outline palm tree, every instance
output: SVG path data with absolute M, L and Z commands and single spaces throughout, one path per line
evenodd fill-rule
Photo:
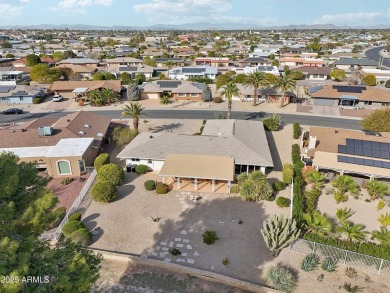
M 359 224 L 355 225 L 348 221 L 341 221 L 340 226 L 337 226 L 336 229 L 337 232 L 344 234 L 347 236 L 348 240 L 353 241 L 353 240 L 357 241 L 361 241 L 365 240 L 365 239 L 367 232 L 362 230 L 364 230 L 364 226 Z
M 351 210 L 353 209 L 349 209 L 346 207 L 342 208 L 338 208 L 336 211 L 336 216 L 340 223 L 347 220 L 348 219 L 354 214 L 355 214 L 355 211 Z
M 126 105 L 123 109 L 124 111 L 122 112 L 121 119 L 128 116 L 133 118 L 133 125 L 134 131 L 135 129 L 138 134 L 139 117 L 142 115 L 147 115 L 144 111 L 143 113 L 144 108 L 137 102 L 132 102 L 134 103 L 130 103 L 130 105 Z
M 287 74 L 280 76 L 276 81 L 275 86 L 274 84 L 275 88 L 280 89 L 282 92 L 280 108 L 284 106 L 284 103 L 286 91 L 294 89 L 296 85 L 296 81 L 294 80 L 292 75 L 285 75 Z
M 365 187 L 371 197 L 371 200 L 374 200 L 378 198 L 378 197 L 382 198 L 386 195 L 389 195 L 390 193 L 387 184 L 376 180 L 370 180 L 372 181 L 365 182 Z
M 97 89 L 89 92 L 87 94 L 87 99 L 89 99 L 95 106 L 99 106 L 106 105 L 117 102 L 119 101 L 117 93 L 110 89 L 104 88 L 100 89 L 102 90 Z
M 312 170 L 306 171 L 303 175 L 306 182 L 306 183 L 311 184 L 313 184 L 316 188 L 321 189 L 323 185 L 326 178 L 322 173 L 314 169 Z
M 235 83 L 231 81 L 224 86 L 224 89 L 221 95 L 224 95 L 228 102 L 228 113 L 227 118 L 230 119 L 231 119 L 232 100 L 233 95 L 234 96 L 238 96 L 239 95 L 239 91 Z
M 253 87 L 254 91 L 254 97 L 253 106 L 256 106 L 258 92 L 258 89 L 269 85 L 269 80 L 264 72 L 256 71 L 254 71 L 246 77 L 243 83 L 246 87 Z
M 332 183 L 332 186 L 338 189 L 341 194 L 345 194 L 345 193 L 349 192 L 353 194 L 357 194 L 359 190 L 359 186 L 358 185 L 351 176 L 345 175 L 340 175 L 335 178 Z
M 315 213 L 309 214 L 305 214 L 303 217 L 306 223 L 308 230 L 309 231 L 322 235 L 330 234 L 332 231 L 332 223 L 330 219 L 325 215 L 326 214 L 322 215 L 317 211 L 313 212 Z
M 379 231 L 377 230 L 371 232 L 372 237 L 370 238 L 373 240 L 378 240 L 381 244 L 382 245 L 390 245 L 390 230 L 385 226 L 381 226 Z

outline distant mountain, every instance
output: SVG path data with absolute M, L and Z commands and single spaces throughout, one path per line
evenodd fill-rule
M 153 31 L 160 30 L 285 30 L 290 29 L 288 30 L 298 29 L 296 30 L 329 29 L 381 29 L 390 28 L 390 26 L 388 25 L 363 26 L 339 26 L 331 24 L 298 25 L 278 26 L 264 26 L 252 24 L 243 24 L 227 23 L 215 24 L 203 22 L 199 23 L 187 23 L 178 25 L 170 24 L 158 24 L 150 26 L 102 26 L 79 24 L 70 25 L 66 24 L 56 25 L 45 24 L 35 25 L 28 25 L 6 26 L 2 28 L 7 29 L 60 29 L 81 30 L 155 30 Z

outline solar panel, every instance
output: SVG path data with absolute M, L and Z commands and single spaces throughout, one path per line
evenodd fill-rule
M 355 154 L 355 150 L 354 147 L 348 146 L 346 148 L 346 154 L 354 155 Z
M 355 144 L 355 140 L 354 139 L 346 138 L 346 145 L 349 146 L 354 146 Z
M 363 148 L 363 152 L 364 156 L 371 157 L 372 157 L 372 152 L 370 148 Z
M 381 153 L 379 149 L 372 149 L 372 156 L 376 158 L 381 158 Z
M 371 149 L 371 141 L 362 140 L 364 141 L 362 141 L 363 143 L 363 148 L 367 148 Z
M 0 86 L 0 93 L 8 93 L 10 90 L 14 90 L 15 88 L 15 86 Z
M 361 140 L 355 140 L 355 147 L 358 147 L 362 148 L 363 146 L 363 141 Z
M 366 87 L 350 86 L 340 86 L 334 85 L 333 88 L 337 90 L 337 92 L 354 93 L 362 93 L 363 90 L 366 90 Z
M 361 165 L 366 165 L 364 163 L 364 159 L 362 158 L 355 158 L 355 160 L 356 164 Z
M 338 153 L 341 153 L 345 154 L 346 152 L 346 146 L 342 145 L 338 145 Z
M 390 159 L 390 151 L 382 150 L 381 151 L 381 158 L 386 159 Z
M 383 161 L 382 163 L 384 168 L 389 169 L 390 169 L 390 162 L 385 162 Z
M 337 158 L 338 162 L 342 162 L 345 163 L 346 161 L 346 157 L 344 156 L 339 156 L 338 154 Z
M 387 143 L 381 142 L 379 143 L 380 145 L 380 149 L 383 150 L 387 150 L 385 151 L 389 150 L 389 144 Z
M 201 73 L 206 71 L 206 68 L 198 67 L 200 68 L 195 67 L 194 69 L 194 67 L 190 67 L 188 68 L 184 67 L 183 69 L 182 67 L 182 73 Z
M 374 149 L 379 149 L 380 147 L 380 146 L 379 142 L 375 141 L 371 141 L 371 148 Z
M 351 164 L 355 164 L 355 158 L 353 157 L 346 157 L 346 162 Z
M 181 81 L 157 81 L 157 83 L 160 87 L 165 88 L 177 88 L 181 83 Z
M 361 147 L 355 147 L 355 155 L 363 156 L 364 155 L 363 148 Z
M 374 160 L 373 161 L 374 167 L 384 168 L 383 167 L 382 161 Z
M 373 166 L 373 160 L 369 159 L 364 159 L 364 162 L 366 166 Z
M 337 155 L 337 161 L 339 162 L 353 164 L 365 166 L 373 167 L 390 169 L 390 162 L 377 160 L 367 159 L 360 158 L 356 157 L 351 157 L 347 156 Z

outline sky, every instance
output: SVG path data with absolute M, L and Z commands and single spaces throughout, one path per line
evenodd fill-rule
M 329 24 L 355 26 L 370 26 L 380 24 L 390 26 L 390 0 L 298 0 L 294 1 L 290 0 L 0 0 L 0 26 L 9 25 L 72 24 L 79 24 L 113 26 L 148 26 L 158 24 L 178 24 L 204 22 L 215 24 L 222 23 L 233 23 L 262 25 L 266 26 L 312 24 Z

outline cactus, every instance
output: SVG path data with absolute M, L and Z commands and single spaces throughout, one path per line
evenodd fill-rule
M 331 272 L 335 271 L 337 267 L 338 261 L 337 259 L 333 259 L 332 257 L 328 257 L 324 259 L 321 266 L 323 270 L 328 271 L 326 272 Z
M 301 230 L 297 228 L 297 224 L 295 220 L 288 219 L 281 216 L 274 215 L 268 219 L 263 222 L 263 228 L 261 229 L 261 233 L 265 242 L 267 246 L 272 252 L 274 256 L 278 256 L 281 250 L 287 246 L 293 241 L 299 237 Z
M 310 254 L 305 256 L 301 263 L 301 269 L 308 272 L 314 270 L 317 266 L 319 264 L 320 260 L 319 256 L 313 253 Z

